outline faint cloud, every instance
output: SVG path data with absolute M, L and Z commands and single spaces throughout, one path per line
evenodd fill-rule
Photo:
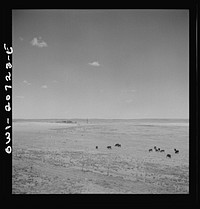
M 47 85 L 42 85 L 41 88 L 48 88 Z
M 28 85 L 30 85 L 32 84 L 25 80 L 22 82 Z
M 134 89 L 130 90 L 130 92 L 137 92 L 135 91 L 137 90 Z
M 16 98 L 20 99 L 24 99 L 24 96 L 16 96 Z
M 91 63 L 87 63 L 92 66 L 99 67 L 101 65 L 97 62 L 95 61 Z
M 39 38 L 36 37 L 35 36 L 31 42 L 32 46 L 36 46 L 40 48 L 45 47 L 49 46 L 47 44 L 47 43 L 42 40 L 40 36 Z
M 136 90 L 134 89 L 130 89 L 132 90 L 121 90 L 121 93 L 129 93 L 127 94 L 132 93 L 136 92 Z
M 127 103 L 132 103 L 133 101 L 133 99 L 128 99 L 124 101 Z
M 137 91 L 134 89 L 127 89 L 125 90 L 121 90 L 121 96 L 124 97 L 125 97 L 124 100 L 125 103 L 129 104 L 133 102 L 134 100 L 135 95 L 133 94 Z

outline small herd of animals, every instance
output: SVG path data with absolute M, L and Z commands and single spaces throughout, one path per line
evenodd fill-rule
M 159 147 L 154 146 L 154 148 L 149 149 L 149 152 L 153 152 L 153 150 L 156 152 L 165 152 L 165 150 L 163 149 L 157 148 Z M 177 154 L 179 154 L 179 149 L 178 151 L 175 147 L 174 149 L 174 153 Z M 173 156 L 170 154 L 166 154 L 166 158 L 170 158 Z M 117 147 L 121 147 L 121 144 L 118 143 L 113 146 Z M 107 149 L 112 149 L 112 146 L 107 146 Z M 98 146 L 96 146 L 96 149 L 98 149 Z
M 115 147 L 121 147 L 121 144 L 117 143 L 116 145 L 115 143 Z M 112 146 L 107 146 L 107 149 L 112 149 Z M 96 149 L 98 149 L 98 146 L 96 146 Z
M 165 152 L 165 150 L 163 149 L 157 148 L 155 145 L 153 149 L 149 149 L 149 152 L 153 152 L 154 149 L 155 151 L 156 152 Z M 174 149 L 174 153 L 177 154 L 179 154 L 179 149 L 178 151 L 175 147 Z M 171 154 L 167 154 L 166 157 L 166 158 L 170 158 L 173 156 Z

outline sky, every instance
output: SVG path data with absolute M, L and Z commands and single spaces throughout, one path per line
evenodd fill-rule
M 189 10 L 183 10 L 12 10 L 12 17 L 13 67 L 12 73 L 13 83 L 12 96 L 13 118 L 17 119 L 80 118 L 134 119 L 141 118 L 189 118 Z

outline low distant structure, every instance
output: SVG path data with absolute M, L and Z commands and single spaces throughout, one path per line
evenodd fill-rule
M 67 120 L 63 120 L 61 121 L 57 121 L 57 123 L 78 123 L 75 121 Z
M 66 123 L 76 123 L 76 122 L 69 120 L 67 120 Z

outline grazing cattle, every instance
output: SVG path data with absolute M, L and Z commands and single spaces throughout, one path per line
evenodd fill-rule
M 111 146 L 107 146 L 107 149 L 112 149 Z
M 172 155 L 168 154 L 167 153 L 166 158 L 171 158 L 171 156 Z
M 98 146 L 96 146 L 96 149 L 98 149 Z
M 156 146 L 154 146 L 155 151 L 156 150 Z
M 160 151 L 160 148 L 158 148 L 158 151 Z
M 179 149 L 178 151 L 175 147 L 174 150 L 176 154 L 177 150 L 179 153 Z
M 165 152 L 165 150 L 160 150 L 160 152 Z
M 154 150 L 157 152 L 160 150 L 156 149 Z
M 121 147 L 121 144 L 117 144 L 119 143 L 115 144 L 115 146 L 120 147 Z
M 150 149 L 149 148 L 149 152 L 152 152 L 154 150 Z
M 175 150 L 175 154 L 178 154 L 179 152 L 179 150 Z

